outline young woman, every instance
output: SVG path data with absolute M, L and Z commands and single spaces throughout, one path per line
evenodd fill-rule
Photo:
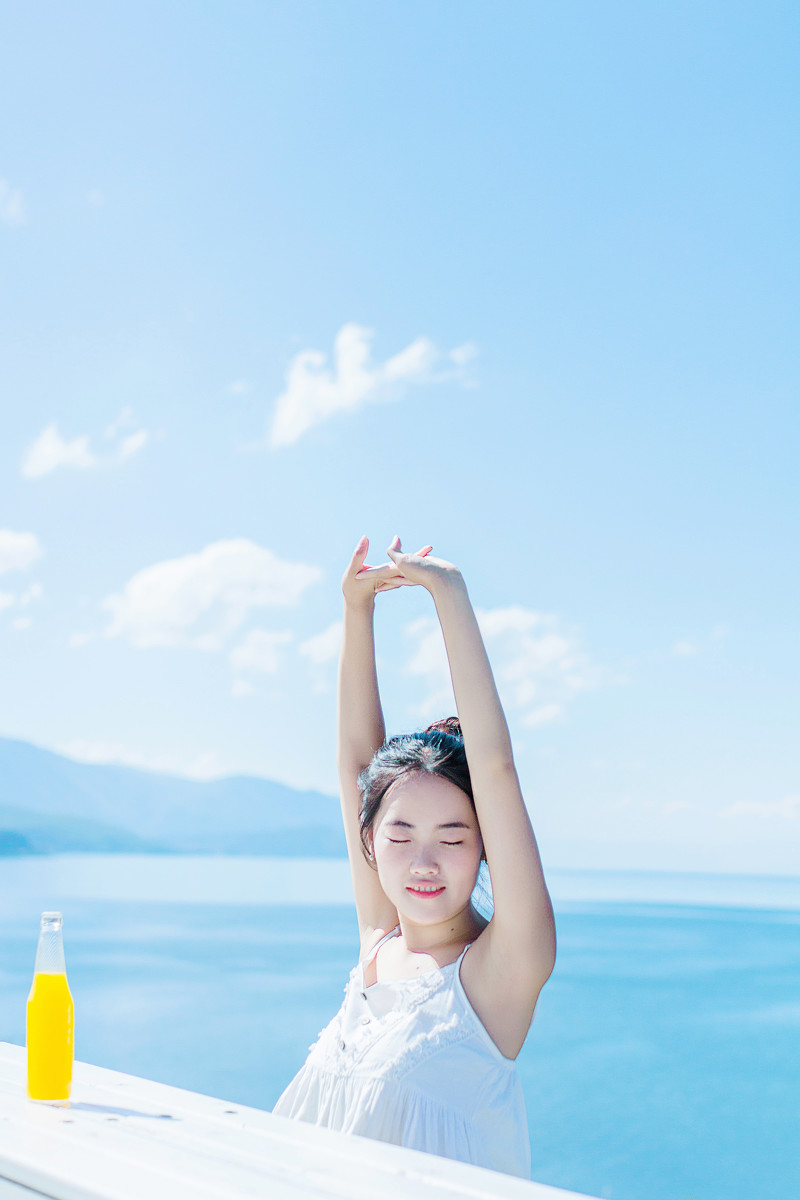
M 306 1063 L 278 1101 L 273 1112 L 530 1178 L 529 1138 L 523 1097 L 514 1062 L 527 1036 L 539 993 L 555 965 L 555 933 L 552 909 L 532 828 L 517 779 L 507 724 L 463 577 L 452 564 L 431 556 L 429 545 L 415 555 L 402 553 L 399 537 L 389 546 L 389 563 L 366 567 L 367 537 L 360 539 L 343 579 L 344 629 L 339 671 L 338 754 L 342 807 L 361 941 L 360 960 L 349 976 L 343 1006 L 312 1047 Z M 373 615 L 376 592 L 414 585 L 426 588 L 434 600 L 446 646 L 458 714 L 422 732 L 386 740 L 375 666 Z M 494 913 L 488 921 L 474 906 L 473 893 L 482 859 L 487 862 L 493 894 Z

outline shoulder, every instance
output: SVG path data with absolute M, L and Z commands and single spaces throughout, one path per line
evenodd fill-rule
M 501 998 L 510 988 L 518 996 L 534 1000 L 552 972 L 555 964 L 555 945 L 549 929 L 543 929 L 539 941 L 525 936 L 521 929 L 509 928 L 497 919 L 495 914 L 471 945 L 464 961 L 470 961 L 469 973 L 480 972 L 489 987 Z

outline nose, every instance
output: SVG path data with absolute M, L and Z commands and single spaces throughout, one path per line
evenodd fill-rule
M 432 876 L 438 874 L 438 863 L 432 850 L 426 849 L 420 849 L 411 865 L 411 873 L 417 876 Z

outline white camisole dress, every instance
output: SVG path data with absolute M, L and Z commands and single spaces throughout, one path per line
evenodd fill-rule
M 460 966 L 468 946 L 455 962 L 405 979 L 393 979 L 365 986 L 364 969 L 385 942 L 399 933 L 399 926 L 380 940 L 369 957 L 351 971 L 342 1007 L 312 1045 L 307 1060 L 273 1108 L 275 1114 L 463 1161 L 529 1179 L 531 1170 L 528 1125 L 522 1090 L 514 1061 L 501 1054 L 469 1002 L 460 979 Z

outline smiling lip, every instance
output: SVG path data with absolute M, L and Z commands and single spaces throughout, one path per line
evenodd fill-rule
M 445 889 L 444 886 L 439 887 L 434 890 L 422 890 L 416 887 L 409 886 L 405 889 L 411 892 L 416 896 L 428 898 L 433 898 L 442 894 Z

